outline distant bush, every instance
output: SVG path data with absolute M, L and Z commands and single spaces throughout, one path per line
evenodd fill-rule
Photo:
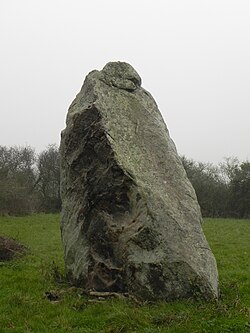
M 60 181 L 59 168 L 59 154 L 58 149 L 55 145 L 51 145 L 37 156 L 33 148 L 28 146 L 24 147 L 10 147 L 0 146 L 0 214 L 17 215 L 25 215 L 34 212 L 58 212 L 60 209 L 60 204 L 59 185 Z
M 11 147 L 9 148 L 0 146 L 0 211 L 2 214 L 21 215 L 29 213 L 32 209 L 32 192 L 35 180 L 35 172 L 34 168 L 35 158 L 35 153 L 33 149 L 29 147 Z
M 38 177 L 36 183 L 36 190 L 39 200 L 39 211 L 50 212 L 56 212 L 60 211 L 61 207 L 60 190 L 60 172 L 59 153 L 57 145 L 49 145 L 48 148 L 40 153 L 37 158 L 37 169 Z
M 200 205 L 203 216 L 210 217 L 236 217 L 245 218 L 250 217 L 250 161 L 239 162 L 237 158 L 226 158 L 223 163 L 216 166 L 212 164 L 199 162 L 187 158 L 183 155 L 182 162 L 188 177 L 196 192 L 197 198 Z

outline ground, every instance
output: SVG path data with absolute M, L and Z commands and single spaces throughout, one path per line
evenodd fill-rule
M 58 333 L 125 333 L 163 333 L 167 332 L 172 333 L 245 333 L 250 332 L 250 267 L 249 263 L 250 253 L 250 220 L 214 219 L 206 219 L 203 226 L 205 233 L 217 260 L 220 279 L 221 298 L 216 302 L 207 302 L 187 300 L 168 303 L 162 302 L 152 304 L 146 303 L 138 304 L 132 300 L 123 300 L 115 299 L 93 302 L 83 295 L 80 289 L 67 285 L 63 279 L 63 255 L 60 237 L 59 220 L 59 215 L 45 215 L 40 214 L 26 217 L 0 217 L 0 235 L 14 239 L 28 248 L 26 255 L 9 261 L 0 261 L 0 333 L 20 333 L 24 332 L 41 333 L 53 332 Z

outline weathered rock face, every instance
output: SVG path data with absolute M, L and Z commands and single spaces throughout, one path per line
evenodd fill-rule
M 138 74 L 129 64 L 121 62 L 111 62 L 106 65 L 103 70 L 91 72 L 86 78 L 83 87 L 69 108 L 66 128 L 62 133 L 61 148 L 61 194 L 63 206 L 61 223 L 62 239 L 64 247 L 66 271 L 69 279 L 87 290 L 128 292 L 141 299 L 154 300 L 158 299 L 171 300 L 200 294 L 207 298 L 216 298 L 218 294 L 218 279 L 216 262 L 202 231 L 200 210 L 195 193 L 187 177 L 173 142 L 170 138 L 165 124 L 154 100 L 150 94 L 140 86 L 141 80 Z

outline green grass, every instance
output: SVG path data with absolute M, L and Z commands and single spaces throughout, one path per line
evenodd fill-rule
M 221 299 L 217 302 L 202 302 L 189 300 L 169 303 L 145 304 L 139 306 L 130 301 L 108 300 L 101 303 L 90 303 L 87 299 L 80 295 L 78 290 L 55 280 L 54 275 L 56 266 L 63 272 L 63 255 L 61 246 L 58 215 L 35 215 L 27 217 L 0 217 L 0 235 L 11 236 L 29 247 L 28 255 L 10 262 L 0 264 L 0 333 L 14 332 L 18 333 L 27 332 L 55 332 L 90 333 L 94 332 L 107 333 L 141 332 L 148 333 L 179 332 L 188 333 L 209 333 L 250 332 L 250 269 L 249 265 L 250 257 L 250 220 L 214 219 L 206 219 L 204 223 L 204 230 L 217 260 L 220 277 Z M 59 295 L 58 302 L 50 302 L 45 296 L 45 292 L 53 291 Z

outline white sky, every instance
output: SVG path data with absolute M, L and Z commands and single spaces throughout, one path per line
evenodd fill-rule
M 242 160 L 250 157 L 250 0 L 244 0 L 97 0 L 0 0 L 0 94 L 0 145 L 31 145 L 38 151 L 43 149 L 50 143 L 59 143 L 60 131 L 65 127 L 65 118 L 69 105 L 81 87 L 83 81 L 88 72 L 94 69 L 101 69 L 109 61 L 119 60 L 129 62 L 138 72 L 142 78 L 144 87 L 152 93 L 163 115 L 179 153 L 197 160 L 215 162 L 221 161 L 226 156 L 236 156 Z

